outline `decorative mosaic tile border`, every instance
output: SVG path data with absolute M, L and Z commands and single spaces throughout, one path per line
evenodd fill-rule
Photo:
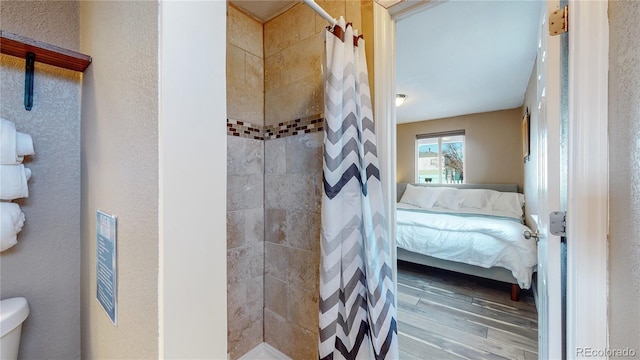
M 308 133 L 323 131 L 324 118 L 321 114 L 315 116 L 283 122 L 276 125 L 261 126 L 238 120 L 227 119 L 227 135 L 236 136 L 259 140 L 268 140 Z
M 259 125 L 255 125 L 244 121 L 229 119 L 227 119 L 227 135 L 243 137 L 258 140 L 264 140 L 264 132 L 263 127 Z
M 264 138 L 267 140 L 307 133 L 323 131 L 324 118 L 320 115 L 313 116 L 301 119 L 297 119 L 286 122 L 282 122 L 277 125 L 273 125 L 265 126 Z

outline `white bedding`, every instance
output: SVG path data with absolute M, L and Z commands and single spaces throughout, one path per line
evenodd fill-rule
M 534 239 L 524 240 L 523 232 L 530 229 L 516 220 L 505 218 L 475 214 L 457 214 L 431 211 L 407 204 L 397 203 L 397 246 L 413 252 L 419 253 L 442 259 L 465 263 L 486 268 L 498 266 L 510 270 L 522 289 L 528 289 L 531 285 L 531 277 L 537 262 L 537 247 Z

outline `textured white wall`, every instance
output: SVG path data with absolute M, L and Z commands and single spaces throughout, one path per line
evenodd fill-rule
M 88 359 L 146 359 L 157 358 L 158 330 L 158 62 L 158 3 L 150 1 L 83 1 L 80 6 L 81 24 L 81 51 L 93 56 L 93 63 L 84 74 L 82 101 L 82 357 Z M 96 300 L 95 243 L 95 213 L 98 209 L 118 216 L 117 232 L 118 274 L 118 327 L 113 325 Z
M 640 358 L 640 314 L 638 302 L 640 295 L 640 187 L 640 28 L 637 23 L 640 16 L 640 1 L 609 1 L 610 41 L 609 68 L 609 93 L 610 193 L 609 280 L 610 348 L 623 349 L 627 347 L 635 349 L 636 358 Z
M 16 246 L 0 254 L 0 294 L 3 299 L 22 295 L 28 300 L 31 312 L 23 327 L 20 357 L 24 359 L 80 359 L 80 111 L 81 75 L 76 72 L 36 63 L 34 91 L 34 105 L 32 111 L 26 111 L 23 106 L 24 86 L 24 59 L 1 55 L 0 60 L 0 116 L 16 123 L 18 130 L 32 135 L 36 153 L 24 163 L 34 171 L 29 185 L 30 198 L 18 201 L 26 215 L 26 222 Z M 0 6 L 0 23 L 3 30 L 78 51 L 79 43 L 79 3 L 74 1 L 53 2 L 1 1 Z

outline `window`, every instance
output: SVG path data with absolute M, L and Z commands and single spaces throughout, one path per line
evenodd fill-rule
M 416 182 L 421 183 L 464 183 L 464 149 L 465 133 L 463 129 L 460 131 L 416 135 Z

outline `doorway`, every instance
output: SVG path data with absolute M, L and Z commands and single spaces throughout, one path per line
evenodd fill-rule
M 607 270 L 606 247 L 608 175 L 607 162 L 607 105 L 607 85 L 608 27 L 606 2 L 581 3 L 571 2 L 573 31 L 569 35 L 572 46 L 569 52 L 569 71 L 572 76 L 569 86 L 569 124 L 568 211 L 573 215 L 567 225 L 567 231 L 581 241 L 569 242 L 567 250 L 567 348 L 569 352 L 586 345 L 606 347 L 607 339 L 607 317 L 606 284 Z M 375 53 L 376 109 L 376 117 L 385 116 L 392 121 L 376 122 L 376 130 L 380 140 L 379 145 L 381 163 L 386 165 L 388 172 L 383 182 L 390 210 L 396 198 L 395 179 L 395 167 L 390 159 L 395 159 L 395 119 L 393 75 L 394 71 L 395 21 L 406 14 L 375 7 Z M 395 212 L 389 210 L 389 227 L 394 234 Z M 578 316 L 586 311 L 594 315 L 589 317 Z M 588 178 L 575 175 L 587 173 L 594 175 Z

